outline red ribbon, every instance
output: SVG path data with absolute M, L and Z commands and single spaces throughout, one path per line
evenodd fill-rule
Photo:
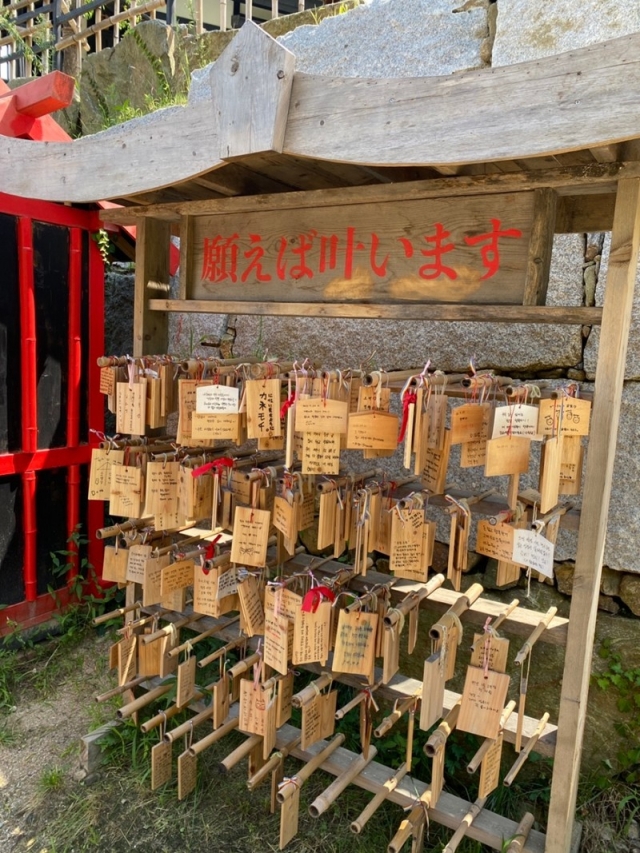
M 403 441 L 405 434 L 408 420 L 409 410 L 409 406 L 412 404 L 416 405 L 417 397 L 416 393 L 410 392 L 406 392 L 403 398 L 403 415 L 401 427 L 398 439 L 398 445 Z
M 192 477 L 199 477 L 214 469 L 219 469 L 225 467 L 232 468 L 234 464 L 234 460 L 228 457 L 222 457 L 209 463 L 203 465 L 192 470 Z
M 323 599 L 333 602 L 335 599 L 335 595 L 331 589 L 325 586 L 316 586 L 309 590 L 304 596 L 302 604 L 302 612 L 308 612 L 315 613 Z
M 207 544 L 204 553 L 204 559 L 209 560 L 213 559 L 215 555 L 215 547 L 223 534 L 218 534 L 211 542 Z
M 280 412 L 280 419 L 283 420 L 287 412 L 295 402 L 296 396 L 295 390 L 289 397 L 282 405 Z

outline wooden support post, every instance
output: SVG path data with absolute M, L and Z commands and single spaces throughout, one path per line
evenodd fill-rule
M 165 353 L 168 348 L 168 319 L 166 314 L 150 311 L 148 302 L 150 293 L 147 289 L 148 280 L 169 284 L 170 222 L 159 220 L 140 220 L 137 227 L 134 316 L 133 356 L 138 357 L 146 354 Z
M 640 180 L 623 178 L 619 182 L 615 209 L 597 370 L 584 495 L 578 543 L 558 725 L 558 736 L 551 792 L 546 853 L 566 853 L 570 851 L 590 679 L 591 663 L 614 461 L 640 238 Z

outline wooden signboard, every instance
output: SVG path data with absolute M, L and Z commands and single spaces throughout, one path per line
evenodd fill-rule
M 193 217 L 191 241 L 193 255 L 183 271 L 186 297 L 196 299 L 301 302 L 344 301 L 412 302 L 446 302 L 522 304 L 534 210 L 533 192 L 474 197 L 395 201 L 358 204 L 357 214 L 347 205 L 290 210 L 215 214 Z

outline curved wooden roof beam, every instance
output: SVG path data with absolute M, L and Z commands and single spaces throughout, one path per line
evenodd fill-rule
M 194 99 L 184 107 L 170 108 L 70 143 L 46 143 L 0 138 L 0 191 L 45 200 L 78 202 L 133 196 L 184 182 L 223 166 L 225 161 L 268 152 L 278 152 L 320 160 L 384 167 L 413 166 L 454 167 L 464 164 L 520 160 L 608 146 L 640 137 L 640 32 L 535 62 L 433 78 L 364 79 L 358 78 L 328 78 L 295 72 L 295 57 L 256 25 L 247 23 L 213 66 L 210 75 L 212 98 Z

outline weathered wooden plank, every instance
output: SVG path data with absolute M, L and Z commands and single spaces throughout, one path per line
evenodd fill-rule
M 535 190 L 534 221 L 530 243 L 523 305 L 545 305 L 549 278 L 556 213 L 557 195 L 552 189 L 547 188 Z
M 393 79 L 327 78 L 296 73 L 284 149 L 292 153 L 374 165 L 460 164 L 532 157 L 598 147 L 640 136 L 640 119 L 635 108 L 635 93 L 640 85 L 640 32 L 536 61 L 433 78 Z
M 640 243 L 640 180 L 620 181 L 614 216 L 610 260 L 606 283 L 600 351 L 596 373 L 595 392 L 582 512 L 576 559 L 576 566 L 559 715 L 558 746 L 552 783 L 547 853 L 564 853 L 570 848 L 590 679 L 591 662 L 616 444 L 635 279 Z
M 136 261 L 133 328 L 133 357 L 149 354 L 164 353 L 168 351 L 168 316 L 161 313 L 152 311 L 149 306 L 147 282 L 151 281 L 168 284 L 170 279 L 169 267 L 170 223 L 165 221 L 150 219 L 145 219 L 139 223 L 136 236 Z
M 313 207 L 317 208 L 339 204 L 360 204 L 460 196 L 473 196 L 496 193 L 519 192 L 548 187 L 572 196 L 579 195 L 583 191 L 590 193 L 615 193 L 616 181 L 623 177 L 635 177 L 640 175 L 640 163 L 632 162 L 594 165 L 586 167 L 562 167 L 536 172 L 518 172 L 431 179 L 346 188 L 250 195 L 233 198 L 186 202 L 173 204 L 145 205 L 124 210 L 113 209 L 99 212 L 101 219 L 119 224 L 135 224 L 137 217 L 174 218 L 181 214 L 201 215 L 269 210 L 281 210 Z M 209 174 L 207 178 L 214 182 L 219 172 L 221 184 L 228 169 L 242 166 L 238 161 Z
M 615 192 L 606 194 L 601 194 L 574 196 L 563 196 L 558 199 L 555 228 L 555 233 L 587 233 L 599 231 L 610 231 L 613 223 L 613 215 L 615 203 Z
M 282 151 L 295 64 L 295 56 L 252 21 L 247 21 L 238 35 L 227 47 L 215 63 L 211 72 L 211 83 L 213 106 L 218 126 L 218 149 L 221 160 L 264 151 Z
M 285 316 L 346 317 L 354 318 L 414 320 L 447 320 L 451 321 L 599 325 L 601 321 L 602 308 L 542 306 L 432 304 L 406 303 L 401 304 L 333 303 L 295 303 L 198 300 L 177 300 L 153 299 L 148 303 L 151 310 L 160 312 L 221 313 Z

